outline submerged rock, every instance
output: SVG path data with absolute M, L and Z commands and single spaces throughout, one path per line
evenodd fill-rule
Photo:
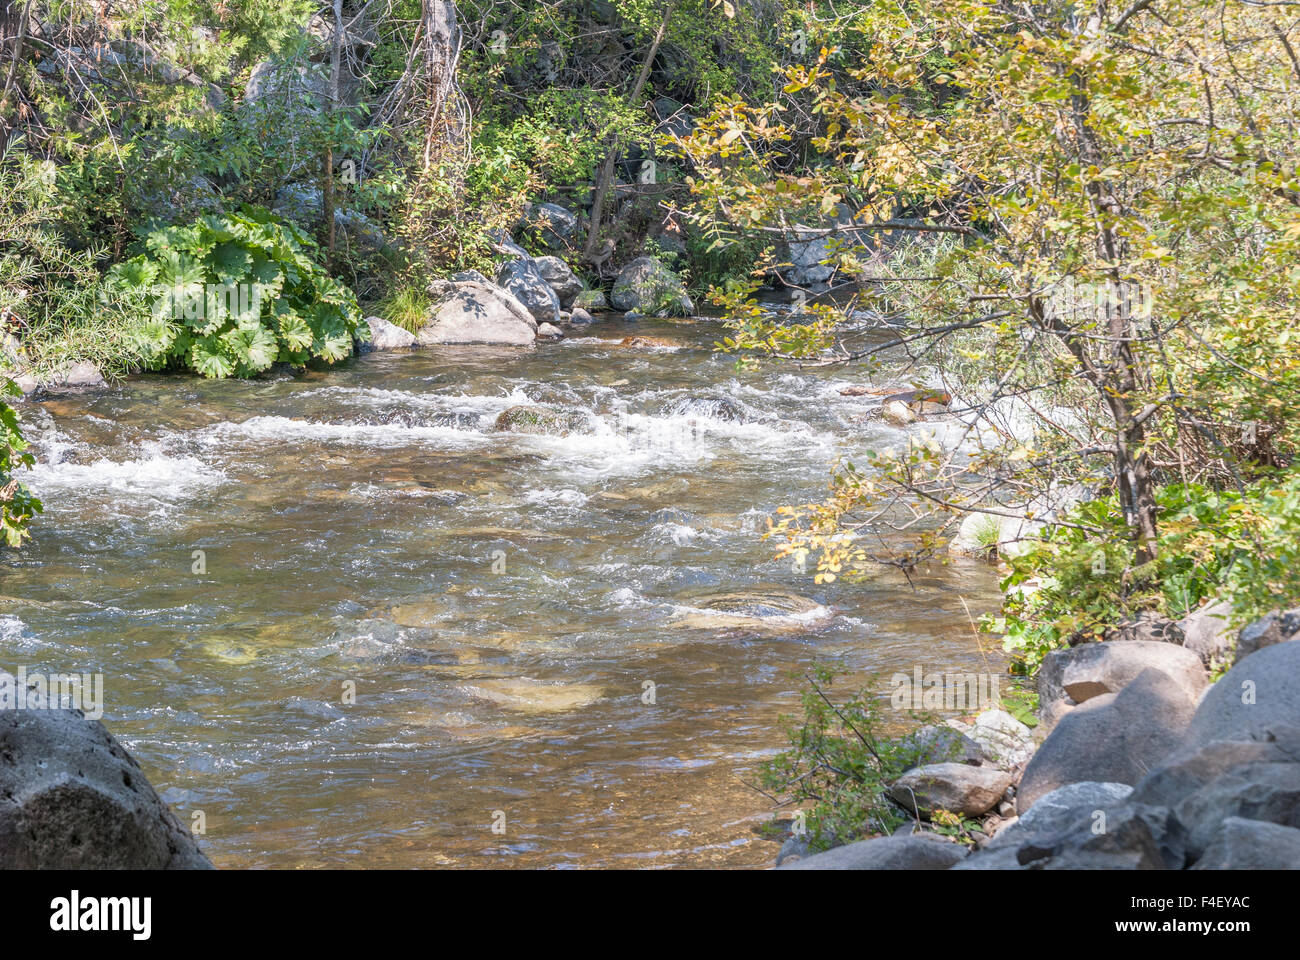
M 545 407 L 526 405 L 516 405 L 505 410 L 496 419 L 493 429 L 506 432 L 540 435 L 564 436 L 584 429 L 589 426 L 587 419 L 582 413 L 556 411 Z
M 564 712 L 587 706 L 604 698 L 604 690 L 596 685 L 586 684 L 554 684 L 526 678 L 484 680 L 462 685 L 459 689 L 473 697 L 490 702 L 511 710 L 528 713 L 549 713 Z
M 84 716 L 81 711 L 44 708 L 13 709 L 16 679 L 0 670 L 0 814 L 0 869 L 212 869 L 212 864 L 200 850 L 194 838 L 151 786 L 138 764 L 101 723 Z
M 400 626 L 418 628 L 431 628 L 446 615 L 446 607 L 438 601 L 423 599 L 411 601 L 394 606 L 388 613 L 387 617 Z
M 707 396 L 705 397 L 687 397 L 678 399 L 670 403 L 665 412 L 670 416 L 693 416 L 731 422 L 747 422 L 750 418 L 742 405 L 736 401 L 724 396 Z
M 646 336 L 628 336 L 619 341 L 606 341 L 617 347 L 674 347 L 679 346 L 674 341 L 665 338 Z
M 705 595 L 690 600 L 688 613 L 673 622 L 674 626 L 707 630 L 752 629 L 764 632 L 792 632 L 820 626 L 832 618 L 832 610 L 810 599 L 780 590 L 764 591 L 763 590 Z

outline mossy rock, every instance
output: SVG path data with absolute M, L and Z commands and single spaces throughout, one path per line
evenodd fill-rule
M 611 291 L 611 303 L 616 309 L 659 317 L 688 316 L 694 314 L 694 306 L 681 281 L 674 272 L 653 257 L 640 257 L 622 270 Z
M 537 435 L 563 436 L 584 430 L 588 425 L 586 419 L 582 414 L 557 411 L 545 407 L 526 405 L 516 405 L 505 410 L 497 418 L 494 426 L 497 431 Z
M 590 312 L 608 311 L 609 305 L 602 289 L 583 289 L 575 297 L 571 306 L 576 309 L 580 308 Z

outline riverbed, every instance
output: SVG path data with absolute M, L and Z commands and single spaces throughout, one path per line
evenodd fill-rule
M 817 585 L 760 538 L 777 506 L 822 499 L 833 461 L 904 441 L 906 431 L 871 416 L 879 397 L 840 395 L 863 377 L 842 369 L 740 371 L 712 348 L 723 332 L 715 322 L 607 321 L 530 351 L 475 348 L 368 354 L 331 369 L 243 382 L 141 375 L 100 394 L 23 405 L 39 464 L 28 480 L 47 506 L 24 550 L 0 554 L 0 668 L 104 673 L 107 723 L 184 822 L 202 825 L 201 845 L 219 867 L 770 867 L 778 845 L 759 833 L 773 805 L 752 787 L 755 765 L 783 745 L 780 717 L 798 710 L 799 673 L 815 660 L 837 664 L 846 689 L 901 670 L 1000 672 L 1003 658 L 979 643 L 968 618 L 996 605 L 996 571 L 972 560 L 932 566 L 908 578 L 891 571 L 862 584 Z M 535 403 L 573 414 L 581 428 L 562 436 L 513 434 L 493 429 L 503 410 Z M 804 597 L 798 612 L 719 617 L 718 594 Z M 671 340 L 664 346 L 619 346 L 630 333 Z

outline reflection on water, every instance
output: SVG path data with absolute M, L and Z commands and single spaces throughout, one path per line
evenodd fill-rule
M 142 376 L 105 395 L 32 404 L 25 413 L 41 461 L 30 482 L 47 503 L 31 546 L 0 559 L 0 666 L 106 673 L 106 719 L 184 820 L 200 809 L 208 822 L 204 847 L 219 866 L 770 866 L 777 846 L 754 832 L 771 808 L 747 783 L 755 763 L 782 745 L 778 717 L 797 708 L 799 683 L 790 675 L 816 659 L 839 663 L 853 682 L 899 670 L 1000 670 L 998 659 L 978 650 L 960 597 L 978 611 L 993 602 L 994 573 L 976 564 L 933 568 L 909 583 L 891 573 L 865 585 L 820 587 L 776 561 L 758 537 L 775 506 L 821 498 L 833 459 L 900 442 L 902 432 L 864 416 L 877 397 L 841 397 L 844 372 L 777 369 L 745 374 L 711 351 L 717 326 L 639 323 L 636 332 L 673 339 L 679 347 L 616 347 L 630 325 L 598 323 L 589 335 L 525 352 L 477 348 L 366 356 L 330 372 L 238 383 Z M 533 403 L 574 414 L 563 436 L 495 431 L 503 410 Z

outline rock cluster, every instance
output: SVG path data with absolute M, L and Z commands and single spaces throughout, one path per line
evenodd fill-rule
M 1045 660 L 1038 676 L 1045 738 L 1026 763 L 1005 748 L 1001 764 L 989 764 L 989 732 L 1004 726 L 998 710 L 982 715 L 954 742 L 928 730 L 913 735 L 955 759 L 913 767 L 892 784 L 889 796 L 915 817 L 911 828 L 936 809 L 990 817 L 984 823 L 992 834 L 967 855 L 963 847 L 936 837 L 899 836 L 869 839 L 806 858 L 788 842 L 780 859 L 782 869 L 1300 869 L 1300 609 L 1274 612 L 1242 629 L 1235 642 L 1235 665 L 1211 686 L 1202 657 L 1206 650 L 1234 648 L 1195 623 L 1173 635 L 1184 642 L 1116 639 L 1055 652 Z M 997 801 L 999 786 L 1015 804 Z M 947 846 L 946 857 L 935 854 L 935 844 Z M 971 736 L 983 728 L 984 744 Z

